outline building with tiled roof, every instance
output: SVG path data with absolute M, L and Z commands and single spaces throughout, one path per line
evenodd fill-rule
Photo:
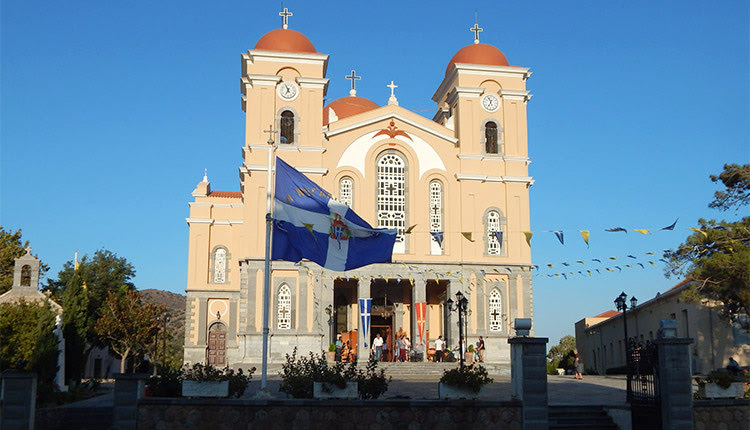
M 525 85 L 531 74 L 528 68 L 513 66 L 498 48 L 479 42 L 479 28 L 475 25 L 474 42 L 456 52 L 429 53 L 446 57 L 447 70 L 441 82 L 435 82 L 435 114 L 429 119 L 399 105 L 395 84 L 383 82 L 384 106 L 371 101 L 376 95 L 361 96 L 356 90 L 357 72 L 350 73 L 351 87 L 348 94 L 328 95 L 328 54 L 319 52 L 304 34 L 289 28 L 285 9 L 282 28 L 267 32 L 242 57 L 241 81 L 242 107 L 245 113 L 245 139 L 239 171 L 239 191 L 214 191 L 206 176 L 195 188 L 190 206 L 185 361 L 222 365 L 261 362 L 268 141 L 271 136 L 278 156 L 304 174 L 375 227 L 398 229 L 392 264 L 375 264 L 346 272 L 335 272 L 306 261 L 299 263 L 273 261 L 270 301 L 270 360 L 278 362 L 296 346 L 300 353 L 325 351 L 340 332 L 366 356 L 370 340 L 363 337 L 357 299 L 373 298 L 371 337 L 380 331 L 393 351 L 393 336 L 401 327 L 422 352 L 441 334 L 453 345 L 458 343 L 457 315 L 446 310 L 444 302 L 460 291 L 467 297 L 470 311 L 467 316 L 468 343 L 475 343 L 481 334 L 487 341 L 487 362 L 508 362 L 512 320 L 533 316 L 530 247 L 519 232 L 529 230 L 529 187 L 534 183 L 528 172 L 526 105 L 531 96 Z M 324 105 L 326 95 L 333 101 Z

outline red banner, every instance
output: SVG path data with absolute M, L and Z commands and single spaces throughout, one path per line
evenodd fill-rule
M 424 344 L 425 325 L 426 317 L 426 302 L 419 302 L 415 304 L 416 316 L 418 328 L 419 337 L 420 345 Z

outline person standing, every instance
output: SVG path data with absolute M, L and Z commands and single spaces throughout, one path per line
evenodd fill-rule
M 341 336 L 341 334 L 337 334 L 337 339 L 335 343 L 335 361 L 337 362 L 341 362 L 343 344 Z
M 583 364 L 580 358 L 577 349 L 574 349 L 573 352 L 575 371 L 575 379 L 583 380 L 582 379 L 583 368 Z
M 394 363 L 400 361 L 401 352 L 403 348 L 403 343 L 401 338 L 397 336 L 396 340 L 395 345 L 395 353 L 393 359 Z
M 374 348 L 375 360 L 377 361 L 381 361 L 383 350 L 383 339 L 380 335 L 380 333 L 377 333 L 375 338 L 372 343 L 372 344 Z
M 482 336 L 479 336 L 479 340 L 477 344 L 477 349 L 479 358 L 478 362 L 484 362 L 485 352 L 485 341 L 484 341 Z
M 403 343 L 402 348 L 403 346 L 402 355 L 403 361 L 409 361 L 409 354 L 411 350 L 411 343 L 408 337 L 404 336 L 402 341 Z
M 438 362 L 442 362 L 443 356 L 443 350 L 445 342 L 443 341 L 442 336 L 439 336 L 435 342 L 435 361 Z

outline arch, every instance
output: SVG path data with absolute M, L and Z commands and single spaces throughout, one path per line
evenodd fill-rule
M 209 271 L 210 283 L 222 284 L 228 282 L 228 277 L 229 271 L 227 262 L 230 257 L 228 249 L 222 245 L 217 245 L 212 251 L 210 261 Z
M 497 120 L 491 118 L 485 120 L 482 124 L 481 130 L 482 144 L 482 150 L 485 155 L 500 155 L 503 149 L 502 147 L 503 143 L 501 137 L 502 128 Z
M 216 322 L 211 324 L 208 331 L 207 350 L 207 361 L 210 365 L 223 367 L 227 365 L 226 358 L 226 348 L 227 328 L 225 324 L 221 322 Z
M 292 328 L 292 299 L 290 287 L 285 283 L 279 287 L 277 298 L 277 329 L 283 330 Z
M 354 180 L 349 176 L 343 176 L 339 181 L 339 202 L 353 209 L 354 195 Z
M 294 81 L 296 78 L 301 77 L 301 73 L 295 68 L 286 66 L 279 69 L 275 74 L 277 76 L 281 76 L 285 80 Z
M 492 288 L 488 297 L 488 311 L 489 331 L 502 331 L 502 319 L 503 315 L 502 310 L 502 297 L 498 288 Z
M 436 232 L 444 233 L 443 224 L 443 185 L 441 181 L 437 180 L 431 180 L 429 183 L 429 202 L 428 206 L 430 225 L 430 233 Z M 445 236 L 443 233 L 442 242 L 438 242 L 432 234 L 430 234 L 430 253 L 434 255 L 442 255 Z
M 280 137 L 279 142 L 282 144 L 294 144 L 296 141 L 296 122 L 297 122 L 295 113 L 289 109 L 285 109 L 280 113 L 279 118 L 279 123 Z
M 23 265 L 21 269 L 21 273 L 20 286 L 25 286 L 30 287 L 31 285 L 31 266 L 29 265 Z
M 505 240 L 505 231 L 506 219 L 502 212 L 497 208 L 493 207 L 487 209 L 483 218 L 483 222 L 485 229 L 484 239 L 485 245 L 485 255 L 494 256 L 502 256 L 506 255 L 506 252 L 504 244 Z M 500 237 L 503 242 L 499 241 L 496 232 L 500 232 Z
M 378 227 L 395 228 L 398 232 L 393 250 L 394 253 L 406 253 L 405 229 L 407 222 L 407 168 L 406 157 L 398 151 L 392 150 L 386 150 L 379 155 L 376 162 L 377 179 L 376 184 L 376 199 L 377 221 Z

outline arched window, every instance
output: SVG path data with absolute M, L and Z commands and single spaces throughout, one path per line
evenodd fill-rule
M 404 233 L 406 222 L 406 195 L 405 191 L 406 179 L 406 165 L 404 159 L 398 154 L 394 152 L 387 152 L 377 161 L 377 217 L 378 227 L 395 228 L 398 232 L 393 251 L 395 253 L 405 253 L 405 242 Z
M 502 331 L 502 307 L 501 294 L 497 288 L 493 288 L 490 293 L 488 303 L 489 327 L 489 331 Z
M 441 181 L 434 180 L 429 183 L 429 206 L 430 232 L 443 233 L 443 189 Z M 431 233 L 430 238 L 431 248 L 431 254 L 438 255 L 442 254 L 442 239 L 440 243 Z
M 498 145 L 498 128 L 496 122 L 490 121 L 485 124 L 485 152 L 488 154 L 498 154 L 499 150 Z
M 285 144 L 290 144 L 294 143 L 295 139 L 295 120 L 294 115 L 290 110 L 286 110 L 281 113 L 280 126 L 280 130 L 281 134 L 280 143 Z
M 23 286 L 31 286 L 31 266 L 29 265 L 24 265 L 21 269 L 21 281 L 20 285 Z
M 283 284 L 279 290 L 277 301 L 277 329 L 291 329 L 291 310 L 292 312 L 291 290 L 287 284 Z
M 486 215 L 485 226 L 486 231 L 485 235 L 486 247 L 486 253 L 489 255 L 501 255 L 503 251 L 502 249 L 503 243 L 504 219 L 500 212 L 496 210 L 489 210 Z
M 213 266 L 213 283 L 226 283 L 227 261 L 227 250 L 224 248 L 218 248 L 214 251 Z
M 353 179 L 349 177 L 343 177 L 339 183 L 339 202 L 351 208 L 353 207 Z

